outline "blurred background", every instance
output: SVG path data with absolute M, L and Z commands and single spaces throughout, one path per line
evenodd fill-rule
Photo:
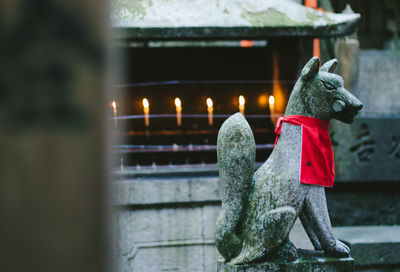
M 364 103 L 364 109 L 350 126 L 332 120 L 330 134 L 334 146 L 336 173 L 335 188 L 326 190 L 329 212 L 338 237 L 349 244 L 358 270 L 393 271 L 400 269 L 400 170 L 398 166 L 400 161 L 400 56 L 399 52 L 400 2 L 393 0 L 246 1 L 160 0 L 60 1 L 38 0 L 33 2 L 2 0 L 0 4 L 0 59 L 2 63 L 0 77 L 0 148 L 2 180 L 0 194 L 1 238 L 0 242 L 2 271 L 215 271 L 218 254 L 213 241 L 214 226 L 221 202 L 216 155 L 216 139 L 219 127 L 228 116 L 240 110 L 251 125 L 257 144 L 256 168 L 267 159 L 273 147 L 275 122 L 284 112 L 288 97 L 301 69 L 308 59 L 315 55 L 324 62 L 336 56 L 340 64 L 337 72 L 344 78 L 346 87 Z M 290 237 L 298 247 L 311 247 L 301 226 L 297 223 Z
M 109 24 L 108 19 L 108 4 L 104 1 L 57 1 L 39 0 L 35 1 L 0 1 L 0 58 L 2 64 L 0 70 L 0 169 L 1 174 L 0 197 L 0 263 L 2 271 L 105 271 L 107 262 L 106 223 L 105 209 L 107 200 L 105 187 L 107 170 L 106 159 L 106 109 L 107 55 Z

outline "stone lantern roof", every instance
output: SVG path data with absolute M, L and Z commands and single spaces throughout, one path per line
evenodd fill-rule
M 111 22 L 115 30 L 116 38 L 124 39 L 147 40 L 156 39 L 154 40 L 167 39 L 173 40 L 188 39 L 260 39 L 274 37 L 325 37 L 347 35 L 355 31 L 360 14 L 338 14 L 315 10 L 289 0 L 113 0 L 111 6 Z

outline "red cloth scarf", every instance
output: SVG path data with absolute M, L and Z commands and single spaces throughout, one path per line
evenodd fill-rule
M 291 115 L 279 118 L 275 131 L 276 135 L 275 146 L 277 142 L 281 131 L 282 122 L 286 122 L 294 125 L 298 125 L 302 127 L 302 144 L 301 157 L 300 180 L 301 183 L 317 185 L 328 187 L 332 187 L 333 186 L 335 174 L 333 152 L 329 134 L 329 121 L 319 119 L 305 116 Z

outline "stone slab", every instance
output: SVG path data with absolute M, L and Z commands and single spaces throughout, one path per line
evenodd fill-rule
M 354 88 L 353 93 L 364 103 L 364 107 L 359 114 L 361 116 L 383 116 L 400 114 L 400 101 L 399 97 L 400 91 L 400 54 L 398 50 L 360 50 L 359 55 L 359 73 L 358 80 Z
M 218 254 L 214 244 L 215 223 L 220 209 L 219 204 L 208 204 L 187 204 L 169 207 L 164 207 L 160 205 L 150 205 L 141 207 L 135 206 L 129 206 L 114 210 L 112 214 L 112 233 L 115 244 L 114 252 L 118 267 L 117 271 L 123 272 L 134 271 L 215 271 Z
M 335 181 L 363 181 L 400 181 L 400 117 L 357 117 L 351 125 L 345 124 L 338 121 L 332 121 L 330 131 L 335 158 L 335 170 L 336 174 Z
M 112 199 L 114 205 L 147 205 L 171 203 L 179 203 L 212 202 L 220 202 L 221 198 L 219 191 L 219 186 L 218 177 L 197 177 L 175 178 L 146 179 L 135 179 L 123 180 L 115 182 L 111 185 Z
M 217 272 L 244 272 L 287 271 L 312 271 L 341 272 L 354 271 L 354 259 L 350 257 L 344 258 L 335 258 L 326 256 L 321 252 L 299 249 L 299 259 L 293 262 L 288 262 L 278 261 L 254 264 L 246 265 L 230 265 L 224 262 L 224 258 L 220 258 L 217 263 Z
M 216 271 L 216 259 L 218 255 L 217 251 L 214 245 L 206 245 L 194 244 L 184 246 L 180 245 L 172 246 L 164 246 L 152 245 L 141 248 L 129 255 L 125 256 L 118 256 L 119 258 L 115 271 L 124 272 L 130 272 L 134 271 L 143 272 L 180 271 L 185 272 L 201 272 Z
M 358 266 L 387 265 L 400 265 L 400 226 L 357 226 L 353 227 L 337 227 L 333 229 L 338 238 L 348 244 L 351 250 L 351 253 L 355 260 L 355 264 Z
M 192 0 L 189 5 L 187 0 L 175 0 L 171 1 L 159 0 L 128 1 L 120 0 L 113 0 L 111 6 L 111 23 L 116 29 L 115 33 L 118 38 L 144 39 L 208 39 L 213 38 L 226 39 L 259 38 L 285 36 L 313 37 L 318 36 L 324 37 L 338 35 L 346 35 L 355 31 L 360 14 L 337 14 L 320 11 L 306 7 L 296 2 L 285 0 L 278 1 L 272 0 L 238 0 L 230 1 L 208 0 Z

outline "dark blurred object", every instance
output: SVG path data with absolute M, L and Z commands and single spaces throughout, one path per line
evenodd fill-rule
M 104 100 L 106 5 L 105 1 L 51 1 L 47 0 L 29 1 L 17 1 L 9 0 L 0 2 L 0 141 L 0 171 L 1 175 L 0 204 L 0 266 L 2 271 L 86 271 L 105 271 L 105 217 L 102 211 L 105 192 L 103 187 L 105 176 L 104 144 L 105 130 L 103 124 Z
M 348 3 L 355 12 L 361 14 L 361 19 L 358 26 L 358 35 L 360 42 L 360 47 L 363 49 L 383 49 L 387 41 L 389 41 L 398 36 L 400 29 L 400 1 L 396 0 L 382 0 L 378 1 L 374 0 L 331 0 L 331 2 L 335 12 L 341 12 Z

